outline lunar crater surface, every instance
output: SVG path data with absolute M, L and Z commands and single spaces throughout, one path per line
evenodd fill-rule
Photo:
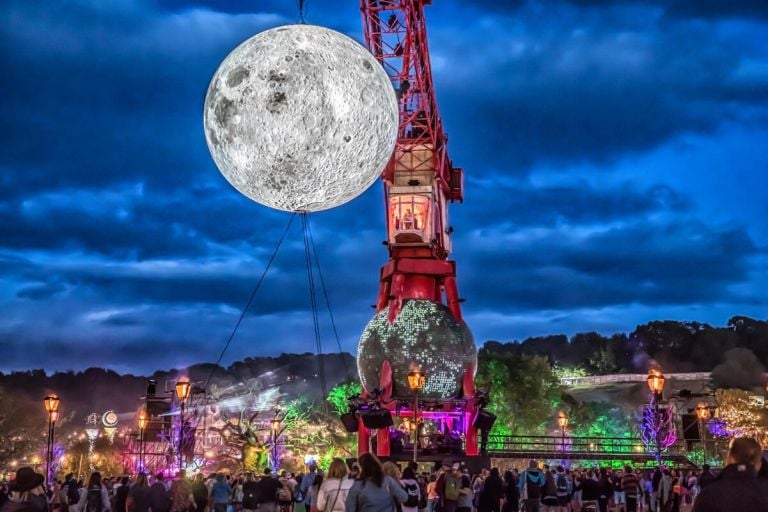
M 395 92 L 385 71 L 367 50 L 349 37 L 326 28 L 309 25 L 291 25 L 265 31 L 248 39 L 229 54 L 213 76 L 205 98 L 204 123 L 206 140 L 213 159 L 226 179 L 243 194 L 263 205 L 286 211 L 320 211 L 344 204 L 364 192 L 381 174 L 393 151 L 397 136 L 398 108 Z

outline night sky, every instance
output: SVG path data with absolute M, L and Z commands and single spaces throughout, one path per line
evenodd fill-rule
M 479 342 L 559 333 L 632 331 L 637 324 L 657 319 L 695 320 L 723 326 L 733 314 L 765 318 L 768 293 L 768 3 L 764 0 L 573 0 L 569 1 L 437 0 L 426 9 L 435 85 L 454 163 L 466 171 L 466 202 L 450 209 L 465 315 Z M 0 11 L 0 84 L 2 123 L 0 145 L 0 370 L 44 367 L 48 370 L 105 366 L 132 373 L 214 360 L 290 217 L 250 202 L 227 184 L 209 157 L 202 129 L 202 103 L 211 76 L 227 53 L 255 32 L 298 20 L 296 1 L 184 1 L 100 0 L 60 2 L 5 0 Z M 381 184 L 377 183 L 364 196 L 338 209 L 310 217 L 343 348 L 354 352 L 357 338 L 373 312 L 380 265 L 386 261 Z M 224 362 L 249 356 L 314 351 L 300 224 L 296 222 Z M 357 0 L 306 0 L 306 22 L 335 28 L 362 42 L 362 24 Z M 326 351 L 337 350 L 325 316 L 321 316 Z

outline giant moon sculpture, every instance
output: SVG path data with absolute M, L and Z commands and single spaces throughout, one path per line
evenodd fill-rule
M 344 204 L 364 192 L 380 175 L 393 152 L 398 126 L 398 105 L 391 82 L 380 64 L 365 48 L 347 36 L 325 28 L 311 25 L 290 25 L 271 29 L 253 36 L 231 52 L 221 64 L 209 85 L 204 108 L 204 125 L 207 144 L 215 162 L 226 179 L 243 194 L 263 205 L 286 211 L 319 211 Z

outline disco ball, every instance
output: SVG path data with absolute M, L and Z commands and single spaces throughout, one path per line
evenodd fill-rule
M 434 301 L 419 299 L 405 299 L 401 310 L 393 323 L 388 322 L 389 307 L 377 313 L 367 325 L 359 341 L 357 361 L 359 374 L 364 388 L 368 391 L 379 386 L 381 366 L 385 360 L 389 361 L 393 372 L 393 397 L 410 397 L 412 393 L 408 386 L 407 374 L 417 367 L 427 374 L 427 379 L 421 395 L 426 398 L 436 398 L 445 399 L 457 397 L 461 394 L 463 376 L 468 367 L 474 375 L 477 364 L 477 350 L 471 333 L 465 324 L 460 324 L 446 306 Z
M 258 203 L 280 210 L 295 211 L 319 211 L 339 206 L 362 194 L 380 175 L 392 154 L 397 136 L 399 113 L 397 99 L 389 77 L 380 64 L 365 48 L 347 36 L 323 27 L 308 25 L 288 25 L 261 32 L 244 42 L 226 57 L 211 80 L 205 101 L 204 124 L 207 143 L 214 161 L 226 179 L 240 192 Z

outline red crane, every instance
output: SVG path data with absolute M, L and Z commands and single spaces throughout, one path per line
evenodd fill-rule
M 423 8 L 430 0 L 362 0 L 361 7 L 364 21 L 365 37 L 369 50 L 380 61 L 390 77 L 398 96 L 400 116 L 398 138 L 393 156 L 382 176 L 385 194 L 388 245 L 390 260 L 382 269 L 380 289 L 376 306 L 377 312 L 389 305 L 392 318 L 399 312 L 401 301 L 406 298 L 423 298 L 445 303 L 458 321 L 463 321 L 455 278 L 455 262 L 446 260 L 451 249 L 450 234 L 452 230 L 447 224 L 447 202 L 463 201 L 463 170 L 453 167 L 447 152 L 447 140 L 437 108 L 432 77 Z
M 432 0 L 361 0 L 365 39 L 369 50 L 380 62 L 390 77 L 398 97 L 399 109 L 399 132 L 394 154 L 382 175 L 385 199 L 389 260 L 381 269 L 379 291 L 376 306 L 377 313 L 389 306 L 389 322 L 395 321 L 405 299 L 427 299 L 445 304 L 459 323 L 463 322 L 457 285 L 455 262 L 447 259 L 451 249 L 451 228 L 448 224 L 448 202 L 463 201 L 463 169 L 453 167 L 447 151 L 447 140 L 436 104 L 423 8 Z M 473 373 L 463 375 L 465 407 L 464 420 L 466 427 L 465 450 L 467 455 L 477 455 L 477 431 L 469 426 L 475 413 Z M 385 429 L 378 429 L 378 455 L 389 455 L 389 441 Z M 368 433 L 360 431 L 359 451 L 367 451 Z

